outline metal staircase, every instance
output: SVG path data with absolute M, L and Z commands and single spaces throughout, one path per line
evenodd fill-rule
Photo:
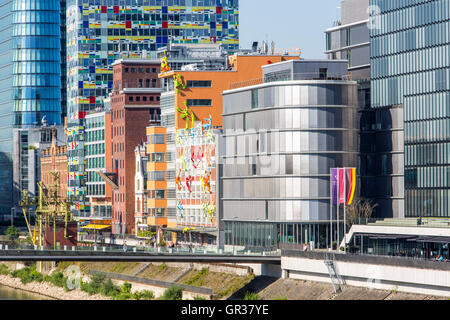
M 327 267 L 334 290 L 335 295 L 336 294 L 343 291 L 343 285 L 345 284 L 343 280 L 339 274 L 336 269 L 335 258 L 335 254 L 333 253 L 326 253 L 326 259 L 324 262 Z

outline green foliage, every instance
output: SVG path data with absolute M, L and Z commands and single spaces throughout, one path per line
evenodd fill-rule
M 244 300 L 260 300 L 260 299 L 257 293 L 253 292 L 246 291 L 248 292 L 245 293 Z
M 50 275 L 48 275 L 44 276 L 44 281 L 47 282 L 48 282 L 56 286 L 65 288 L 66 287 L 67 279 L 62 272 L 54 272 Z
M 201 270 L 190 279 L 185 282 L 185 284 L 189 285 L 200 286 L 202 285 L 202 280 L 205 276 L 209 274 L 209 268 L 202 268 Z
M 158 245 L 161 247 L 165 247 L 166 246 L 166 242 L 163 240 L 161 240 Z
M 148 290 L 144 290 L 142 291 L 138 291 L 132 294 L 133 298 L 137 300 L 150 300 L 155 298 L 153 291 Z
M 166 269 L 167 267 L 168 266 L 164 263 L 162 263 L 159 267 L 159 271 L 162 271 Z
M 128 300 L 132 299 L 141 300 L 149 300 L 154 299 L 154 293 L 148 290 L 140 291 L 134 292 L 136 293 L 131 293 L 132 286 L 129 282 L 124 282 L 120 288 L 114 284 L 111 279 L 102 274 L 94 274 L 91 278 L 90 282 L 85 283 L 81 282 L 81 290 L 86 292 L 91 295 L 100 294 L 105 296 L 110 297 L 115 300 Z
M 197 296 L 196 297 L 195 295 L 194 300 L 207 300 L 205 297 Z
M 42 282 L 44 279 L 42 274 L 37 271 L 35 266 L 31 266 L 33 267 L 28 267 L 13 271 L 11 275 L 16 278 L 20 278 L 21 282 L 25 284 L 32 282 Z
M 130 283 L 126 282 L 124 282 L 121 288 L 121 293 L 123 293 L 127 294 L 131 293 L 131 291 L 132 285 Z
M 107 279 L 102 285 L 99 293 L 100 293 L 105 296 L 109 296 L 111 297 L 117 295 L 119 292 L 119 290 L 117 286 L 115 286 L 111 279 Z
M 182 288 L 181 288 L 177 286 L 171 286 L 165 290 L 163 294 L 159 299 L 160 300 L 182 300 Z
M 138 232 L 138 237 L 153 238 L 156 234 L 156 232 L 154 232 L 147 230 L 142 230 Z
M 277 296 L 276 298 L 275 296 L 273 300 L 288 300 L 286 296 Z
M 8 266 L 4 264 L 0 264 L 0 275 L 8 275 L 10 272 Z
M 87 283 L 81 282 L 81 290 L 86 292 L 91 295 L 98 294 L 102 294 L 108 296 L 114 296 L 120 293 L 120 289 L 112 283 L 111 279 L 107 279 L 104 274 L 94 274 L 91 278 L 90 282 L 85 282 Z
M 11 242 L 12 241 L 17 240 L 19 237 L 19 229 L 17 227 L 13 226 L 9 226 L 5 232 L 5 234 Z

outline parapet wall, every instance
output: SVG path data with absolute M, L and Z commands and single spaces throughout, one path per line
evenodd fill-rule
M 405 292 L 450 297 L 450 263 L 444 262 L 418 260 L 416 259 L 405 259 L 392 257 L 362 256 L 336 254 L 335 263 L 336 269 L 338 273 L 347 285 L 386 290 L 395 290 L 401 292 Z M 325 253 L 307 252 L 302 252 L 291 250 L 283 250 L 282 255 L 281 264 L 282 274 L 284 278 L 300 279 L 305 280 L 331 283 L 330 276 L 328 269 L 324 262 L 327 259 Z

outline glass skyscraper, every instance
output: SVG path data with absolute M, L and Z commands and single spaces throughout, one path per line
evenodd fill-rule
M 229 53 L 239 50 L 238 13 L 238 0 L 67 0 L 67 88 L 68 142 L 75 147 L 69 151 L 69 198 L 73 201 L 76 214 L 81 216 L 88 213 L 90 209 L 86 201 L 86 170 L 84 145 L 85 139 L 84 117 L 91 111 L 102 107 L 103 101 L 113 88 L 113 71 L 111 64 L 119 58 L 143 58 L 143 52 L 147 52 L 149 58 L 156 58 L 156 50 L 171 43 L 221 43 Z
M 65 51 L 61 46 L 61 16 L 65 5 L 63 0 L 0 0 L 0 71 L 2 75 L 0 82 L 0 195 L 0 214 L 11 214 L 11 209 L 17 202 L 21 190 L 28 187 L 28 129 L 40 125 L 43 118 L 50 125 L 61 125 L 61 96 L 65 90 L 65 85 L 60 85 L 65 79 L 61 72 L 61 65 Z
M 13 5 L 12 21 L 13 25 L 12 35 L 13 57 L 13 93 L 15 120 L 15 125 L 23 127 L 40 125 L 43 117 L 50 124 L 60 125 L 61 121 L 61 57 L 60 0 L 14 0 Z
M 404 0 L 400 1 L 370 0 L 376 14 L 372 17 L 371 42 L 371 64 L 372 108 L 395 107 L 403 108 L 404 140 L 404 157 L 405 217 L 435 217 L 450 216 L 450 0 Z

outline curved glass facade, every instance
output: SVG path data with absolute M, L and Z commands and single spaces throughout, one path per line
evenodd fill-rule
M 15 126 L 32 126 L 40 124 L 44 117 L 49 124 L 61 124 L 61 23 L 60 0 L 14 0 L 13 5 L 12 19 L 13 55 L 13 93 L 15 120 Z
M 330 167 L 357 167 L 358 159 L 358 146 L 357 87 L 356 82 L 340 81 L 326 81 L 322 83 L 311 81 L 276 82 L 224 92 L 223 119 L 223 150 L 221 154 L 223 166 L 222 191 L 224 230 L 224 245 L 236 245 L 248 248 L 257 247 L 275 248 L 278 243 L 314 243 L 314 248 L 326 248 L 329 243 L 330 225 Z M 341 226 L 340 235 L 344 234 Z

